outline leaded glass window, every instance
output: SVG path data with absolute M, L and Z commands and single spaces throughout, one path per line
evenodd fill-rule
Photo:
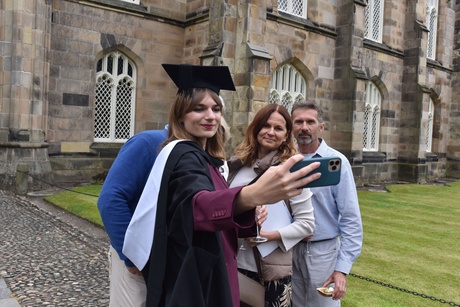
M 363 145 L 363 151 L 377 151 L 379 144 L 380 119 L 381 105 L 381 101 L 382 97 L 380 92 L 373 82 L 368 82 L 366 86 L 366 99 L 364 117 Z
M 102 142 L 123 142 L 133 135 L 134 131 L 134 121 L 135 89 L 136 85 L 135 80 L 135 66 L 126 56 L 118 52 L 114 52 L 100 59 L 97 63 L 95 103 L 95 116 L 94 129 L 95 141 Z
M 428 118 L 426 136 L 426 151 L 431 153 L 432 149 L 433 127 L 434 115 L 434 103 L 432 99 L 430 98 L 428 109 Z
M 304 18 L 307 18 L 307 0 L 279 0 L 278 5 L 278 10 L 286 13 Z
M 277 69 L 273 74 L 271 79 L 270 100 L 269 98 L 270 103 L 276 103 L 284 106 L 290 112 L 293 104 L 297 101 L 305 99 L 306 95 L 306 81 L 300 73 L 296 68 L 289 64 L 285 64 Z
M 426 13 L 427 11 L 426 21 L 426 25 L 429 30 L 427 44 L 427 58 L 435 60 L 437 29 L 438 4 L 438 0 L 427 0 L 427 6 Z
M 383 24 L 383 16 L 384 0 L 369 0 L 367 5 L 365 9 L 365 29 L 364 38 L 381 43 L 382 42 Z
M 139 5 L 140 4 L 140 0 L 120 0 L 122 1 L 134 4 L 138 4 Z

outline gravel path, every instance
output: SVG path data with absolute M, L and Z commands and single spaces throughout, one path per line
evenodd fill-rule
M 89 224 L 67 216 L 59 210 L 57 214 L 53 214 L 52 209 L 44 210 L 43 204 L 38 206 L 32 198 L 20 197 L 5 191 L 0 191 L 0 286 L 3 279 L 7 286 L 6 290 L 0 287 L 0 293 L 7 294 L 9 290 L 11 297 L 16 299 L 20 306 L 108 306 L 108 297 L 109 289 L 107 265 L 107 254 L 108 240 L 103 230 Z M 13 306 L 10 298 L 0 298 L 0 306 Z

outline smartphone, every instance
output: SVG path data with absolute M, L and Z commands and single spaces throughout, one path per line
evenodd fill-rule
M 306 176 L 319 172 L 321 173 L 321 177 L 317 179 L 302 187 L 303 188 L 310 188 L 315 187 L 335 185 L 340 182 L 341 172 L 341 159 L 338 157 L 319 157 L 317 158 L 308 158 L 296 163 L 290 170 L 292 172 L 296 171 L 314 162 L 319 162 L 321 163 L 319 167 L 308 174 Z

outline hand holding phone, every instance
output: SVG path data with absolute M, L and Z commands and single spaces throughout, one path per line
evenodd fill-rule
M 320 157 L 316 158 L 308 158 L 296 163 L 289 171 L 294 172 L 314 162 L 320 162 L 320 166 L 316 169 L 310 173 L 305 176 L 308 176 L 314 173 L 320 172 L 321 176 L 319 179 L 315 180 L 304 186 L 301 188 L 310 188 L 315 187 L 335 185 L 340 182 L 340 178 L 341 172 L 340 173 L 341 165 L 341 159 L 338 157 Z

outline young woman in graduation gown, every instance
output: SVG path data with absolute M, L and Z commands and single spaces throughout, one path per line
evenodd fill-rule
M 302 193 L 297 188 L 319 177 L 319 173 L 302 179 L 318 165 L 314 165 L 291 174 L 289 170 L 296 162 L 303 160 L 301 156 L 294 157 L 283 165 L 268 170 L 254 185 L 229 189 L 218 168 L 224 159 L 223 134 L 220 124 L 222 116 L 222 103 L 218 95 L 220 89 L 235 90 L 227 67 L 218 66 L 162 65 L 178 87 L 179 91 L 170 113 L 168 137 L 151 173 L 151 177 L 161 176 L 155 208 L 144 210 L 148 216 L 154 209 L 156 214 L 154 229 L 153 242 L 137 250 L 127 246 L 137 243 L 146 234 L 146 229 L 136 230 L 136 211 L 142 212 L 142 197 L 128 229 L 132 236 L 126 239 L 123 251 L 143 273 L 147 286 L 147 306 L 239 306 L 239 296 L 236 257 L 238 232 L 249 235 L 255 228 L 255 209 L 258 204 L 272 203 Z M 142 254 L 142 249 L 149 250 L 147 263 L 135 260 L 138 252 Z M 162 174 L 155 174 L 161 156 L 164 151 L 169 152 L 161 169 Z M 148 180 L 144 191 L 153 189 Z

